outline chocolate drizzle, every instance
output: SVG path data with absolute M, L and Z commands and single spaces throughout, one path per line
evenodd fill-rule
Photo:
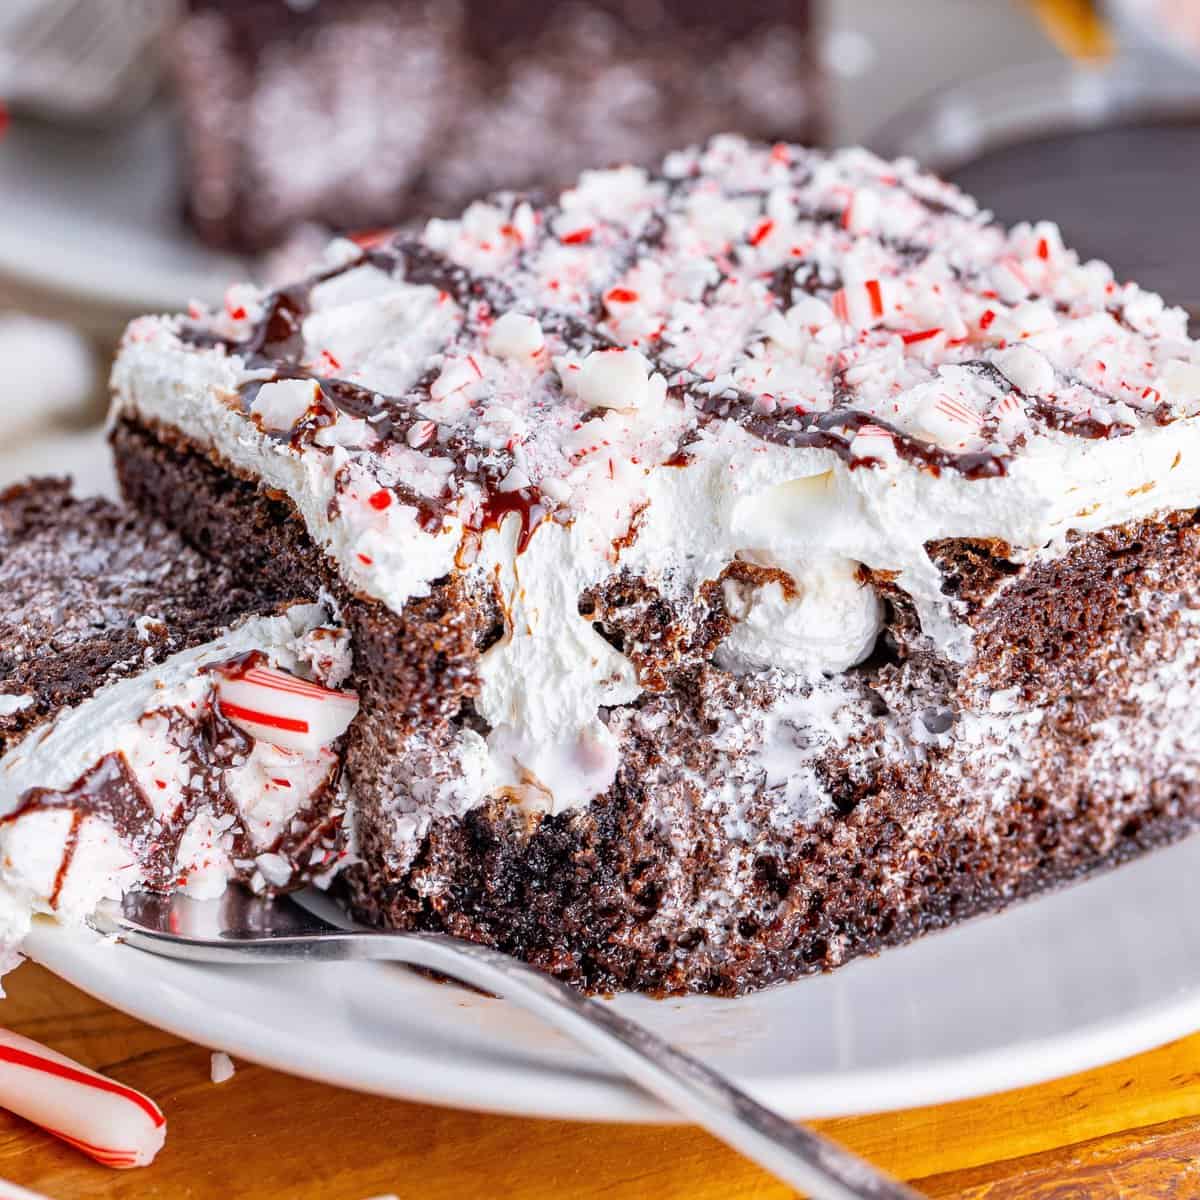
M 507 492 L 490 492 L 471 527 L 474 532 L 499 529 L 505 518 L 512 513 L 519 517 L 520 526 L 516 547 L 517 554 L 523 553 L 528 545 L 533 533 L 548 513 L 539 489 L 533 488 L 523 488 Z
M 51 909 L 57 909 L 70 867 L 74 859 L 78 844 L 80 831 L 84 820 L 84 813 L 77 809 L 72 814 L 71 824 L 64 844 L 64 848 L 51 893 L 47 900 Z
M 369 250 L 346 266 L 316 277 L 311 283 L 270 296 L 263 315 L 244 341 L 223 343 L 230 352 L 244 355 L 250 367 L 273 369 L 272 379 L 313 379 L 330 407 L 324 414 L 310 412 L 286 435 L 275 435 L 297 447 L 310 444 L 316 430 L 331 423 L 333 409 L 369 422 L 374 436 L 384 442 L 401 442 L 420 419 L 415 407 L 427 399 L 434 375 L 427 375 L 402 397 L 384 395 L 344 379 L 321 376 L 300 363 L 302 348 L 295 338 L 313 285 L 368 262 L 382 270 L 403 265 L 405 281 L 439 287 L 462 304 L 489 294 L 489 284 L 430 249 L 407 241 L 387 250 Z M 713 419 L 733 420 L 764 441 L 789 447 L 831 450 L 852 468 L 875 466 L 878 460 L 852 454 L 853 433 L 868 424 L 890 431 L 899 457 L 931 471 L 954 470 L 971 480 L 1006 474 L 1009 455 L 985 450 L 956 454 L 905 433 L 895 426 L 853 406 L 853 394 L 839 375 L 834 381 L 835 407 L 829 412 L 813 413 L 795 409 L 763 415 L 754 395 L 728 390 L 713 398 L 701 389 L 704 381 L 650 352 L 654 366 L 676 380 L 672 390 L 695 405 L 701 427 Z M 453 454 L 459 478 L 473 478 L 484 488 L 484 505 L 471 527 L 478 533 L 511 511 L 523 519 L 518 548 L 524 550 L 540 518 L 529 516 L 537 509 L 545 510 L 541 498 L 525 504 L 495 490 L 497 472 L 466 471 L 463 461 L 470 447 L 450 441 L 438 449 Z M 543 329 L 583 353 L 619 347 L 619 343 L 576 312 L 545 308 L 537 314 Z M 840 281 L 823 277 L 815 265 L 799 262 L 781 267 L 770 278 L 771 287 L 786 308 L 800 292 L 813 295 L 836 289 Z M 450 507 L 451 495 L 440 499 L 411 495 L 401 498 L 418 509 L 424 529 L 437 529 Z M 1054 427 L 1082 436 L 1113 436 L 1107 427 L 1053 409 Z M 1015 390 L 993 365 L 980 361 L 965 365 L 1000 378 L 1003 391 Z M 243 409 L 247 412 L 264 381 L 256 379 L 242 389 Z M 686 436 L 672 461 L 678 465 L 695 435 Z M 274 358 L 262 357 L 268 346 L 284 351 Z M 1052 408 L 1041 401 L 1038 411 Z
M 76 854 L 82 827 L 86 817 L 96 816 L 105 820 L 122 839 L 131 840 L 137 837 L 154 822 L 153 810 L 122 753 L 114 752 L 102 757 L 67 788 L 60 790 L 37 788 L 24 792 L 13 811 L 0 820 L 0 824 L 12 823 L 25 814 L 39 811 L 68 810 L 72 815 L 52 890 L 48 898 L 51 908 L 56 908 Z
M 513 512 L 521 518 L 520 549 L 525 547 L 541 516 L 555 508 L 530 490 L 500 492 L 512 447 L 494 452 L 486 468 L 470 435 L 450 425 L 430 436 L 416 428 L 438 372 L 433 368 L 402 396 L 384 395 L 345 379 L 319 374 L 304 362 L 301 329 L 314 285 L 366 264 L 397 275 L 409 283 L 434 287 L 452 299 L 462 311 L 462 324 L 445 349 L 464 351 L 478 344 L 490 319 L 513 308 L 533 312 L 546 335 L 580 356 L 622 345 L 604 328 L 606 280 L 592 281 L 581 308 L 519 304 L 514 287 L 493 275 L 475 272 L 410 236 L 364 250 L 350 262 L 269 297 L 262 316 L 244 340 L 220 343 L 255 369 L 272 371 L 271 379 L 313 379 L 322 399 L 285 437 L 297 448 L 313 445 L 314 436 L 341 413 L 369 423 L 369 447 L 402 442 L 452 463 L 443 496 L 417 496 L 394 484 L 386 484 L 396 497 L 418 509 L 422 528 L 439 529 L 466 481 L 476 484 L 483 496 L 479 511 L 467 517 L 469 530 L 478 533 Z M 696 413 L 696 425 L 683 435 L 670 464 L 687 462 L 687 450 L 705 426 L 716 420 L 734 422 L 757 438 L 776 445 L 828 450 L 853 469 L 879 467 L 881 458 L 853 453 L 855 434 L 867 425 L 887 430 L 900 460 L 934 474 L 950 470 L 972 481 L 1006 475 L 1012 451 L 1001 447 L 998 422 L 986 417 L 980 430 L 985 446 L 964 453 L 948 450 L 864 409 L 840 370 L 833 373 L 829 409 L 804 396 L 783 397 L 767 412 L 762 397 L 730 387 L 711 395 L 710 381 L 672 359 L 658 332 L 636 346 L 671 382 L 671 393 Z M 1132 432 L 1132 426 L 1074 412 L 1045 397 L 1025 395 L 993 364 L 979 359 L 952 364 L 971 369 L 1002 395 L 1018 395 L 1026 412 L 1048 429 L 1083 439 L 1106 439 Z M 807 295 L 831 302 L 844 283 L 835 270 L 795 249 L 795 256 L 760 278 L 777 306 L 785 310 Z M 669 234 L 665 208 L 656 208 L 614 249 L 607 269 L 609 283 L 663 246 Z M 535 231 L 526 238 L 517 235 L 516 280 L 548 238 L 573 246 L 577 235 L 560 236 L 560 209 L 544 204 L 535 211 Z M 902 266 L 920 264 L 931 250 L 922 240 L 878 238 Z M 745 246 L 731 246 L 726 259 L 716 258 L 718 278 L 705 284 L 705 302 L 714 304 Z M 825 226 L 845 224 L 847 212 L 831 204 L 804 207 L 795 202 L 800 219 Z M 913 192 L 926 211 L 972 220 L 974 212 Z M 665 180 L 666 207 L 685 205 L 691 179 Z M 495 199 L 512 217 L 528 197 L 509 195 Z M 186 330 L 184 336 L 205 345 L 220 342 L 207 334 Z M 242 399 L 247 411 L 262 381 L 246 385 Z M 578 245 L 588 244 L 592 230 L 579 230 Z M 1153 417 L 1163 424 L 1171 418 L 1165 407 Z M 796 164 L 797 186 L 808 167 Z M 764 202 L 763 192 L 744 193 Z
M 382 270 L 394 271 L 402 266 L 405 281 L 412 284 L 431 286 L 449 295 L 464 310 L 481 301 L 485 302 L 492 312 L 502 312 L 513 306 L 514 297 L 510 287 L 494 277 L 479 277 L 442 255 L 416 241 L 404 240 L 393 244 L 392 253 L 374 252 L 371 261 Z
M 741 422 L 745 428 L 765 441 L 794 448 L 813 448 L 833 451 L 852 468 L 875 466 L 877 459 L 853 455 L 852 444 L 854 434 L 866 426 L 881 428 L 890 433 L 897 455 L 903 460 L 938 475 L 943 470 L 952 470 L 972 480 L 1006 475 L 1010 457 L 990 450 L 971 452 L 951 452 L 907 434 L 886 420 L 852 409 L 836 409 L 825 413 L 792 413 L 782 417 L 753 415 Z M 752 407 L 753 397 L 739 396 L 738 403 L 744 408 Z
M 839 276 L 831 274 L 823 275 L 818 265 L 797 260 L 785 262 L 774 270 L 767 278 L 770 291 L 778 300 L 784 311 L 792 306 L 804 295 L 814 296 L 822 291 L 833 292 L 843 285 Z

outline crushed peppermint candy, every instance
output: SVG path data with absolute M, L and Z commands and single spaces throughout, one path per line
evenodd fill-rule
M 1096 262 L 1082 262 L 1048 221 L 1002 229 L 965 194 L 907 161 L 887 162 L 862 149 L 825 152 L 721 138 L 668 157 L 658 176 L 634 167 L 588 172 L 555 204 L 504 194 L 472 204 L 459 220 L 433 220 L 419 237 L 374 238 L 365 248 L 340 241 L 325 273 L 304 285 L 265 295 L 236 289 L 222 313 L 180 325 L 181 337 L 241 355 L 254 377 L 244 387 L 244 415 L 302 453 L 336 456 L 339 496 L 333 506 L 358 540 L 356 563 L 376 569 L 380 522 L 402 508 L 435 535 L 455 519 L 467 530 L 485 526 L 499 496 L 521 494 L 550 507 L 607 504 L 620 485 L 618 462 L 646 472 L 686 454 L 688 445 L 723 427 L 738 426 L 764 444 L 829 450 L 855 470 L 955 471 L 969 479 L 1000 476 L 1039 439 L 1111 439 L 1200 413 L 1200 349 L 1187 337 L 1185 315 Z M 403 499 L 379 512 L 381 489 Z M 145 336 L 135 321 L 128 341 Z
M 358 710 L 358 699 L 353 693 L 334 690 L 300 678 L 285 671 L 253 661 L 219 671 L 216 692 L 218 708 L 222 715 L 256 739 L 288 751 L 311 752 L 329 745 L 346 731 Z M 262 855 L 256 864 L 269 883 L 281 886 L 290 879 L 290 866 L 276 855 Z
M 211 1056 L 210 1073 L 213 1084 L 223 1084 L 234 1076 L 236 1068 L 230 1056 L 224 1052 L 213 1052 Z

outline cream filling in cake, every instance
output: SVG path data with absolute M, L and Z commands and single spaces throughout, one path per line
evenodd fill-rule
M 879 601 L 853 574 L 856 564 L 897 573 L 897 583 L 913 597 L 924 629 L 941 652 L 962 658 L 968 647 L 924 543 L 950 537 L 999 539 L 1019 558 L 1060 553 L 1068 533 L 1101 529 L 1159 511 L 1200 505 L 1200 419 L 1191 418 L 1122 438 L 1092 441 L 1049 436 L 1036 438 L 1003 478 L 968 480 L 950 471 L 935 477 L 892 458 L 873 469 L 850 469 L 832 452 L 765 445 L 732 425 L 688 447 L 693 460 L 686 469 L 660 466 L 636 481 L 638 502 L 646 505 L 636 540 L 617 563 L 673 592 L 692 592 L 736 557 L 785 570 L 798 583 L 798 596 L 786 600 L 776 587 L 753 589 L 740 603 L 741 620 L 722 651 L 722 665 L 752 669 L 771 663 L 819 672 L 843 670 L 868 655 L 879 627 Z M 640 691 L 631 665 L 577 614 L 576 597 L 612 573 L 613 524 L 582 511 L 567 527 L 543 520 L 518 554 L 519 521 L 484 532 L 476 569 L 496 572 L 508 608 L 511 635 L 482 658 L 480 712 L 493 726 L 490 765 L 478 778 L 478 802 L 500 786 L 551 812 L 586 802 L 609 786 L 617 766 L 610 736 L 597 717 L 601 707 L 630 702 Z M 174 351 L 189 370 L 201 356 L 222 380 L 194 383 L 184 391 L 130 380 L 127 395 L 140 414 L 179 429 L 233 465 L 286 492 L 303 515 L 310 533 L 338 562 L 348 578 L 397 610 L 454 566 L 464 530 L 453 521 L 432 537 L 419 528 L 416 510 L 396 505 L 366 526 L 328 517 L 335 475 L 352 458 L 335 450 L 329 457 L 300 453 L 271 440 L 212 403 L 212 395 L 243 378 L 229 360 Z M 126 371 L 139 355 L 126 353 Z M 544 786 L 527 788 L 531 775 Z

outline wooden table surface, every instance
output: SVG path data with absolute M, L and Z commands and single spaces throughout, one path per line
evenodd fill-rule
M 353 1094 L 241 1063 L 230 1082 L 211 1083 L 209 1051 L 132 1020 L 28 963 L 4 980 L 9 996 L 0 1003 L 0 1023 L 152 1095 L 169 1117 L 167 1144 L 152 1167 L 121 1173 L 100 1167 L 31 1125 L 0 1111 L 0 1176 L 58 1200 L 89 1198 L 211 1200 L 362 1200 L 383 1195 L 442 1200 L 683 1198 L 690 1200 L 773 1199 L 789 1192 L 697 1129 L 536 1121 L 459 1112 Z M 824 1131 L 904 1178 L 930 1197 L 982 1200 L 1081 1200 L 1092 1197 L 1200 1198 L 1200 1039 L 1200 1034 L 1132 1059 L 1042 1086 L 954 1104 L 819 1123 Z

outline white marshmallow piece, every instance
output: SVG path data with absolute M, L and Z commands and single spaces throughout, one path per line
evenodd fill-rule
M 659 376 L 650 377 L 650 362 L 637 350 L 601 350 L 589 354 L 583 363 L 574 382 L 576 392 L 588 407 L 632 411 L 645 409 L 665 396 L 665 381 Z
M 316 381 L 293 379 L 266 383 L 262 385 L 250 407 L 251 416 L 256 418 L 263 429 L 272 432 L 289 432 L 319 400 L 320 390 Z
M 1044 395 L 1053 391 L 1055 383 L 1055 373 L 1052 365 L 1046 356 L 1028 344 L 1021 343 L 999 351 L 993 360 L 1000 371 L 1022 392 L 1031 395 Z
M 735 625 L 717 652 L 717 664 L 738 674 L 778 667 L 805 672 L 840 673 L 869 656 L 882 626 L 883 605 L 874 589 L 860 581 L 857 562 L 835 555 L 822 555 L 812 561 L 786 564 L 794 586 L 790 591 L 775 579 L 760 586 L 727 579 L 722 587 L 727 610 Z M 770 555 L 752 554 L 751 559 L 770 561 Z
M 235 676 L 222 677 L 217 686 L 218 707 L 226 718 L 256 739 L 289 750 L 311 752 L 329 744 L 346 731 L 358 710 L 358 699 L 353 693 L 331 690 L 276 669 L 257 665 Z
M 487 337 L 487 350 L 500 359 L 520 359 L 534 356 L 544 348 L 545 340 L 541 326 L 534 317 L 515 312 L 507 312 L 496 320 Z

